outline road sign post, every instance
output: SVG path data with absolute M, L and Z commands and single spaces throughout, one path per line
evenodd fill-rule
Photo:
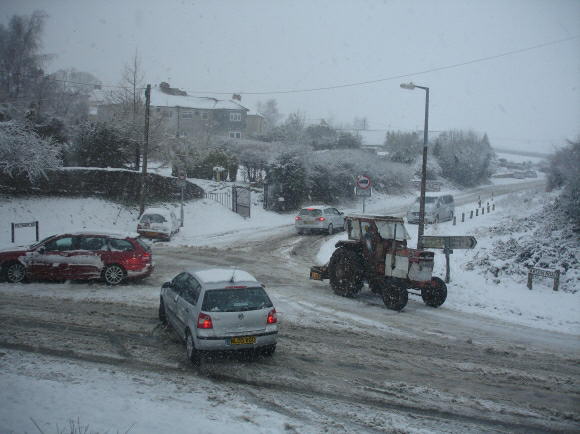
M 473 249 L 477 244 L 475 237 L 471 236 L 421 236 L 423 248 L 442 249 L 446 259 L 446 273 L 445 282 L 450 283 L 450 270 L 449 255 L 452 254 L 454 249 Z
M 355 186 L 355 196 L 362 197 L 363 201 L 363 213 L 365 213 L 365 202 L 366 198 L 371 196 L 372 192 L 372 184 L 371 180 L 368 176 L 364 175 L 360 175 L 356 177 Z

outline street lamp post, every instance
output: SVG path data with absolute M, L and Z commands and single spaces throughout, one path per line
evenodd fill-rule
M 428 125 L 429 103 L 429 88 L 427 87 L 415 85 L 415 84 L 411 82 L 409 83 L 402 83 L 399 87 L 411 90 L 417 88 L 425 90 L 426 94 L 425 110 L 424 131 L 423 149 L 421 182 L 420 195 L 420 211 L 418 229 L 418 235 L 417 248 L 422 250 L 423 246 L 422 238 L 424 233 L 425 205 L 426 177 L 427 165 L 428 143 Z

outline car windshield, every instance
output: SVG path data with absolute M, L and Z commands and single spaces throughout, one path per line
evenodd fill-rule
M 322 211 L 319 209 L 307 208 L 300 210 L 300 215 L 303 216 L 308 216 L 317 217 L 322 215 Z
M 271 301 L 263 288 L 257 287 L 255 288 L 228 288 L 224 289 L 210 290 L 205 293 L 202 310 L 206 312 L 233 312 L 257 310 L 268 308 L 273 306 Z
M 31 244 L 30 247 L 32 249 L 37 247 L 41 245 L 52 238 L 56 236 L 55 235 L 51 235 L 51 236 L 45 238 L 38 242 Z
M 163 223 L 167 221 L 164 216 L 163 216 L 159 214 L 146 214 L 142 216 L 141 221 L 143 223 Z

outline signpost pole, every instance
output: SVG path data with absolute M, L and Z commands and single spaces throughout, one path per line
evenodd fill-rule
M 448 283 L 450 282 L 450 258 L 449 256 L 452 251 L 449 247 L 449 239 L 445 237 L 445 243 L 444 252 L 446 260 L 446 271 L 445 282 Z

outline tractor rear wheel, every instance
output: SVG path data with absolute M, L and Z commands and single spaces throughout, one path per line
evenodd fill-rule
M 438 307 L 442 305 L 445 301 L 447 296 L 447 288 L 445 282 L 441 279 L 437 277 L 433 277 L 431 281 L 431 285 L 427 287 L 421 289 L 421 295 L 423 300 L 426 305 L 433 307 Z
M 364 284 L 364 273 L 363 260 L 360 255 L 352 250 L 341 247 L 334 252 L 330 260 L 328 268 L 330 284 L 334 292 L 338 295 L 346 297 L 354 297 L 362 288 Z
M 405 307 L 408 301 L 408 293 L 406 288 L 398 286 L 392 284 L 388 284 L 383 288 L 382 295 L 383 301 L 386 307 L 391 310 L 400 311 Z

